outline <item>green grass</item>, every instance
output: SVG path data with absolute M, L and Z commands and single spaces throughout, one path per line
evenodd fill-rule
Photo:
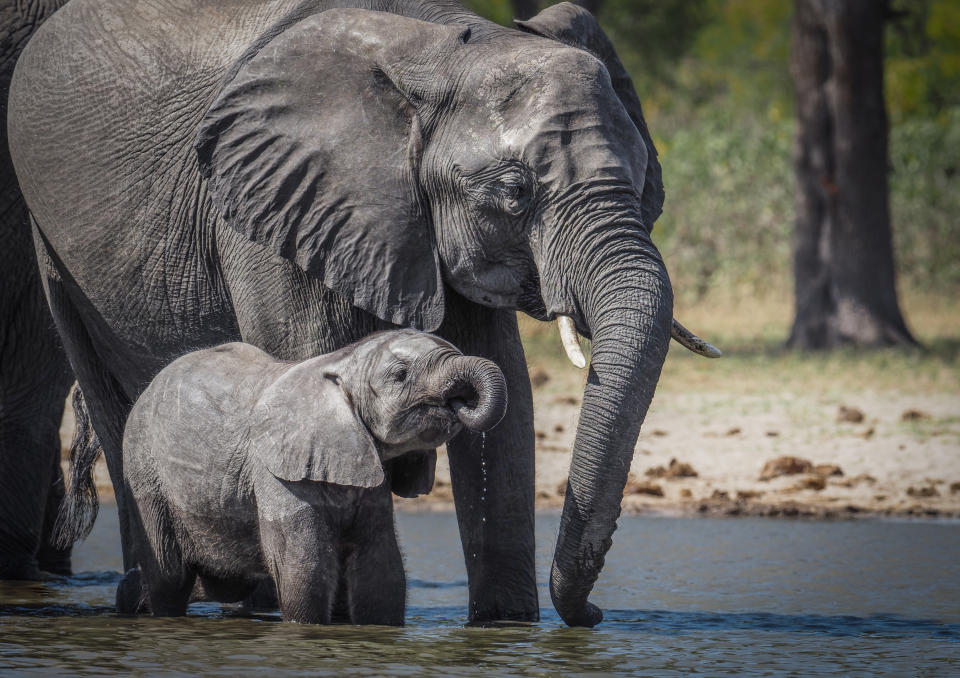
M 725 351 L 722 359 L 710 360 L 694 355 L 673 342 L 658 387 L 665 391 L 695 390 L 739 394 L 761 394 L 773 391 L 816 391 L 826 397 L 852 391 L 895 391 L 903 393 L 930 393 L 957 394 L 960 407 L 960 300 L 933 298 L 914 293 L 904 295 L 902 302 L 911 325 L 923 347 L 919 348 L 864 349 L 847 348 L 825 353 L 790 351 L 784 348 L 792 312 L 789 298 L 780 297 L 758 300 L 738 301 L 711 299 L 676 306 L 676 316 L 696 333 Z M 570 366 L 563 353 L 555 327 L 521 316 L 521 328 L 530 371 L 545 370 L 552 378 L 543 386 L 547 393 L 571 393 L 581 385 L 586 373 Z M 913 424 L 924 429 L 945 423 L 924 420 Z

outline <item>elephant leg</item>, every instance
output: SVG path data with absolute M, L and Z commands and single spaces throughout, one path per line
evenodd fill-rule
M 502 370 L 508 386 L 508 407 L 504 419 L 492 430 L 482 434 L 464 431 L 447 444 L 455 504 L 468 575 L 470 622 L 481 624 L 500 620 L 535 621 L 540 618 L 535 570 L 534 511 L 534 438 L 532 396 L 527 370 L 514 312 L 490 309 L 470 302 L 448 290 L 447 313 L 439 334 L 452 342 L 466 354 L 480 356 L 494 361 Z
M 257 587 L 259 582 L 246 580 L 239 578 L 223 578 L 205 574 L 199 574 L 200 581 L 207 600 L 228 603 L 233 603 L 242 601 L 248 598 Z
M 118 585 L 116 596 L 116 612 L 121 615 L 134 615 L 148 611 L 146 604 L 146 593 L 144 589 L 140 568 L 131 568 L 124 575 Z
M 262 515 L 259 522 L 261 549 L 269 571 L 276 585 L 279 607 L 284 621 L 320 624 L 331 624 L 338 585 L 340 568 L 336 537 L 320 513 L 308 506 L 278 519 L 265 519 Z
M 145 590 L 151 616 L 169 617 L 185 615 L 196 580 L 196 572 L 190 568 L 186 567 L 175 557 L 168 554 L 165 561 L 161 564 L 154 558 L 145 557 L 137 569 L 129 571 L 117 591 L 117 608 L 119 613 L 134 614 L 142 609 L 142 601 L 136 606 L 129 604 L 135 600 L 136 584 L 140 583 Z M 140 571 L 142 580 L 138 582 L 135 577 L 131 582 L 129 598 L 122 598 L 125 594 L 123 585 L 129 575 Z
M 172 520 L 163 499 L 153 489 L 146 498 L 141 496 L 139 501 L 135 501 L 135 493 L 126 487 L 124 495 L 129 499 L 127 515 L 128 523 L 125 531 L 132 556 L 137 566 L 128 570 L 118 586 L 116 597 L 117 612 L 121 614 L 139 614 L 148 611 L 154 616 L 185 616 L 197 577 L 196 570 L 186 563 Z
M 135 566 L 129 536 L 129 518 L 123 486 L 122 459 L 123 428 L 133 403 L 107 368 L 80 314 L 69 295 L 65 281 L 35 224 L 34 238 L 43 284 L 49 307 L 71 366 L 84 396 L 93 426 L 101 443 L 115 494 L 121 530 L 124 572 Z
M 72 377 L 45 300 L 27 223 L 26 213 L 21 201 L 5 214 L 4 243 L 0 250 L 0 269 L 4 278 L 0 288 L 0 412 L 0 579 L 38 579 L 42 568 L 66 574 L 70 571 L 70 550 L 55 552 L 43 548 L 47 518 L 59 505 L 57 496 L 51 496 L 51 490 L 62 489 L 62 478 L 58 477 L 60 453 L 59 427 Z M 43 560 L 38 566 L 38 549 Z
M 370 510 L 363 511 L 357 520 L 357 526 L 350 540 L 356 545 L 345 558 L 343 575 L 346 581 L 349 605 L 349 621 L 354 624 L 403 625 L 405 613 L 406 586 L 403 562 L 395 530 L 391 498 L 388 491 L 383 491 Z

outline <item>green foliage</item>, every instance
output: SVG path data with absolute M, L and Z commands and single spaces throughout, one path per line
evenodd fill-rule
M 715 288 L 750 295 L 754 290 L 787 289 L 790 283 L 790 254 L 794 209 L 795 182 L 791 162 L 793 123 L 788 120 L 757 119 L 750 116 L 703 112 L 696 124 L 678 129 L 660 141 L 664 183 L 667 193 L 664 212 L 654 229 L 654 237 L 670 269 L 675 293 L 680 299 L 699 299 Z
M 617 52 L 634 81 L 639 93 L 667 92 L 676 86 L 675 67 L 678 60 L 686 54 L 711 16 L 707 0 L 689 0 L 685 2 L 664 2 L 660 0 L 605 0 L 601 6 L 599 22 L 613 43 Z
M 667 194 L 664 212 L 654 229 L 654 239 L 662 249 L 678 298 L 695 301 L 718 289 L 741 298 L 761 293 L 787 291 L 792 283 L 791 250 L 795 192 L 792 158 L 794 120 L 765 118 L 719 110 L 701 110 L 696 124 L 679 128 L 658 139 Z M 892 126 L 890 140 L 890 200 L 897 268 L 903 283 L 915 289 L 941 293 L 960 292 L 960 158 L 960 106 L 930 117 L 911 117 Z
M 887 105 L 894 122 L 914 116 L 934 116 L 944 108 L 960 106 L 960 4 L 954 0 L 902 0 L 893 4 L 894 16 L 887 29 L 887 58 L 885 66 Z
M 907 283 L 921 289 L 960 292 L 960 175 L 960 105 L 928 117 L 911 117 L 891 126 L 890 155 L 892 171 L 890 176 L 892 221 L 898 269 Z
M 464 5 L 481 16 L 505 26 L 513 25 L 514 13 L 512 3 L 508 0 L 462 0 Z
M 787 65 L 789 57 L 791 3 L 787 0 L 770 0 L 763 2 L 752 0 L 709 0 L 698 17 L 700 25 L 688 49 L 678 54 L 669 76 L 638 90 L 653 119 L 661 113 L 674 124 L 696 124 L 694 119 L 701 109 L 714 109 L 721 106 L 741 112 L 773 117 L 779 119 L 791 116 L 792 107 L 792 89 Z

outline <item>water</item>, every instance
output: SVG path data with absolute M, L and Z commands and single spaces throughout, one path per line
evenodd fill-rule
M 543 621 L 536 625 L 487 629 L 464 627 L 467 600 L 465 574 L 455 518 L 450 514 L 402 514 L 398 518 L 410 585 L 406 628 L 318 627 L 279 623 L 278 615 L 243 616 L 236 608 L 194 603 L 187 619 L 118 618 L 111 609 L 119 567 L 115 509 L 105 507 L 91 537 L 76 550 L 75 567 L 83 575 L 47 584 L 0 583 L 0 675 L 50 674 L 225 675 L 374 675 L 515 674 L 541 676 L 580 674 L 716 674 L 960 675 L 960 522 L 800 522 L 742 519 L 623 518 L 593 600 L 605 610 L 605 622 L 593 630 L 565 628 L 551 608 L 545 584 L 540 591 Z M 538 580 L 545 583 L 559 516 L 538 513 Z

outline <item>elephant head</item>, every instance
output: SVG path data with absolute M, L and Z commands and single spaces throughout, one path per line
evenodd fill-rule
M 432 449 L 446 442 L 464 427 L 479 432 L 491 429 L 502 419 L 507 407 L 507 391 L 503 374 L 494 362 L 473 356 L 465 356 L 451 344 L 435 336 L 412 330 L 397 330 L 373 335 L 332 355 L 333 362 L 325 372 L 337 381 L 369 431 L 379 442 L 381 456 L 386 459 L 415 450 Z
M 477 432 L 492 429 L 504 415 L 507 404 L 506 384 L 501 370 L 491 361 L 463 354 L 445 340 L 413 330 L 398 330 L 375 334 L 338 351 L 290 366 L 267 388 L 259 401 L 250 436 L 258 453 L 272 474 L 287 481 L 311 480 L 361 487 L 376 487 L 385 480 L 382 462 L 412 451 L 430 458 L 429 482 L 432 486 L 435 449 L 466 427 Z M 329 454 L 334 448 L 350 454 Z M 277 426 L 277 421 L 289 422 L 287 426 Z
M 567 623 L 593 625 L 602 615 L 587 599 L 609 548 L 634 447 L 661 370 L 671 334 L 697 348 L 695 337 L 684 335 L 672 320 L 672 291 L 666 269 L 649 233 L 665 199 L 656 154 L 631 82 L 592 15 L 565 2 L 519 25 L 525 32 L 502 28 L 463 12 L 443 18 L 463 23 L 442 24 L 365 10 L 334 9 L 302 18 L 277 29 L 238 63 L 203 121 L 197 142 L 198 160 L 222 215 L 230 225 L 296 263 L 356 305 L 392 323 L 434 331 L 444 316 L 444 283 L 477 304 L 523 311 L 541 320 L 560 319 L 572 359 L 581 360 L 575 332 L 594 340 L 591 367 L 584 397 L 551 579 L 553 603 Z

